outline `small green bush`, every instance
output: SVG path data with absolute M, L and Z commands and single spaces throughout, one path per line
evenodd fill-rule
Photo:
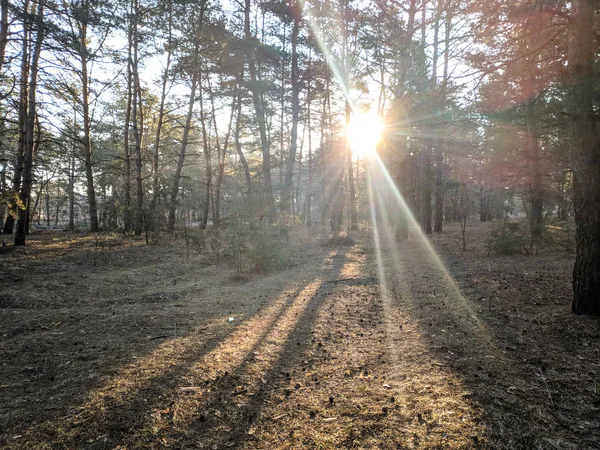
M 527 247 L 527 238 L 524 232 L 524 228 L 520 222 L 514 222 L 504 221 L 494 228 L 491 235 L 487 242 L 488 253 L 507 256 L 524 253 L 524 251 Z
M 238 278 L 242 273 L 248 271 L 260 273 L 266 273 L 290 266 L 290 256 L 284 244 L 285 240 L 279 236 L 278 227 L 271 225 L 264 225 L 257 227 L 251 227 L 247 224 L 239 222 L 232 222 L 221 228 L 211 227 L 204 230 L 196 229 L 186 229 L 184 233 L 188 255 L 192 251 L 209 257 L 234 261 Z
M 248 258 L 252 266 L 252 270 L 259 273 L 265 273 L 290 266 L 290 258 L 281 242 L 276 238 L 277 234 L 269 225 L 261 229 L 255 230 L 251 239 L 251 244 L 247 250 Z

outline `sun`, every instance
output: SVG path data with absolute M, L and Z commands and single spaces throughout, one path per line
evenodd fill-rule
M 359 112 L 352 115 L 349 121 L 346 131 L 346 138 L 354 154 L 361 157 L 366 158 L 374 156 L 383 130 L 383 124 L 376 112 Z

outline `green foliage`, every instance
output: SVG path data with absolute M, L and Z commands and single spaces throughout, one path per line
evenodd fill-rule
M 270 225 L 266 225 L 258 227 L 251 227 L 246 223 L 230 223 L 225 227 L 220 228 L 210 227 L 204 230 L 198 229 L 185 229 L 184 234 L 188 256 L 193 251 L 218 260 L 225 259 L 234 261 L 237 277 L 241 277 L 244 272 L 266 273 L 290 266 L 290 258 L 278 233 L 277 227 Z
M 486 244 L 489 253 L 506 256 L 524 253 L 527 248 L 528 239 L 525 234 L 526 226 L 524 226 L 522 222 L 504 221 L 494 227 L 491 235 Z
M 19 195 L 13 191 L 9 190 L 2 193 L 0 193 L 0 207 L 6 207 L 8 210 L 8 215 L 9 215 L 16 219 L 18 215 L 18 210 L 24 210 L 25 207 Z
M 290 258 L 281 242 L 278 238 L 277 228 L 269 225 L 253 231 L 251 243 L 247 250 L 248 258 L 251 264 L 251 270 L 260 273 L 265 273 L 290 266 Z
M 227 234 L 218 228 L 211 227 L 206 229 L 185 229 L 184 234 L 188 251 L 190 250 L 210 256 L 215 257 L 218 261 L 225 255 Z

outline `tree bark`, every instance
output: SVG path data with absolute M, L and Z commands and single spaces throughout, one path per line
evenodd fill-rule
M 250 18 L 251 0 L 245 0 L 245 9 L 244 30 L 247 46 L 247 60 L 250 77 L 250 85 L 256 117 L 259 129 L 261 143 L 262 159 L 263 189 L 264 209 L 261 215 L 267 217 L 271 223 L 275 221 L 275 206 L 272 186 L 271 167 L 270 142 L 268 138 L 266 124 L 262 95 L 258 80 L 253 46 L 251 45 L 255 40 L 251 34 L 250 29 Z
M 432 234 L 432 217 L 431 194 L 431 150 L 427 139 L 424 136 L 423 141 L 423 147 L 421 151 L 420 160 L 419 194 L 420 204 L 420 219 L 421 227 L 424 233 L 428 234 Z
M 14 174 L 12 182 L 12 188 L 14 196 L 9 205 L 9 214 L 5 220 L 3 234 L 12 234 L 14 229 L 15 217 L 18 213 L 19 206 L 15 200 L 20 191 L 23 171 L 26 136 L 27 109 L 28 89 L 28 82 L 30 67 L 30 56 L 29 51 L 31 35 L 31 26 L 28 20 L 23 20 L 23 27 L 22 45 L 21 56 L 21 67 L 19 84 L 20 86 L 19 98 L 18 125 L 18 140 L 17 149 L 14 167 Z M 23 9 L 26 18 L 29 13 L 29 1 L 25 0 Z
M 128 48 L 127 71 L 127 98 L 125 115 L 124 134 L 124 139 L 123 144 L 125 169 L 124 178 L 124 228 L 125 232 L 129 232 L 132 227 L 131 202 L 131 162 L 130 139 L 131 116 L 133 92 L 132 85 L 132 39 L 133 27 L 129 26 L 128 35 Z
M 211 151 L 206 124 L 206 117 L 204 111 L 203 86 L 201 81 L 199 81 L 200 89 L 199 95 L 200 109 L 200 118 L 202 130 L 203 151 L 205 159 L 206 180 L 203 210 L 201 219 L 200 228 L 204 230 L 207 226 L 210 208 L 212 177 L 212 170 Z
M 234 95 L 232 100 L 231 109 L 227 131 L 222 146 L 219 139 L 214 100 L 214 96 L 211 88 L 211 98 L 212 120 L 215 132 L 216 139 L 217 155 L 218 162 L 216 179 L 214 187 L 213 212 L 213 226 L 219 226 L 221 217 L 220 210 L 221 205 L 220 201 L 221 197 L 221 188 L 224 177 L 225 160 L 229 146 L 230 138 L 234 115 L 236 110 L 236 102 L 241 100 L 238 96 Z
M 89 37 L 87 31 L 89 16 L 89 2 L 85 0 L 82 3 L 82 15 L 79 24 L 79 56 L 81 64 L 81 74 L 82 90 L 81 97 L 83 112 L 83 130 L 84 134 L 83 138 L 85 170 L 86 176 L 86 183 L 89 207 L 90 223 L 90 231 L 95 232 L 99 231 L 96 196 L 94 185 L 92 159 L 91 122 L 89 102 L 90 88 L 89 83 L 88 62 L 89 54 L 87 45 Z
M 158 200 L 159 180 L 159 161 L 162 129 L 164 121 L 164 112 L 167 93 L 167 85 L 172 56 L 173 47 L 172 30 L 172 2 L 169 0 L 168 3 L 169 12 L 168 23 L 168 37 L 166 46 L 167 58 L 162 78 L 161 92 L 154 145 L 153 164 L 152 197 L 150 204 L 150 209 L 152 216 L 153 228 L 156 225 L 155 210 Z
M 177 202 L 177 197 L 179 190 L 179 184 L 182 170 L 185 159 L 185 154 L 189 139 L 189 134 L 192 121 L 194 104 L 198 79 L 198 70 L 193 71 L 190 93 L 190 98 L 183 133 L 177 165 L 171 190 L 168 219 L 168 229 L 172 232 L 175 228 L 175 217 Z
M 134 230 L 134 235 L 140 236 L 144 227 L 145 219 L 143 208 L 143 198 L 144 194 L 142 172 L 142 157 L 141 150 L 144 124 L 143 117 L 141 87 L 139 75 L 139 67 L 138 46 L 139 42 L 138 27 L 138 23 L 140 11 L 138 0 L 132 0 L 132 7 L 133 29 L 133 54 L 132 65 L 133 87 L 133 108 L 132 127 L 135 149 L 136 181 L 137 195 Z
M 40 1 L 37 6 L 36 19 L 36 39 L 32 55 L 28 92 L 27 119 L 25 124 L 26 134 L 23 163 L 23 179 L 20 194 L 20 198 L 24 208 L 19 210 L 18 220 L 14 240 L 14 245 L 24 245 L 26 239 L 29 208 L 29 203 L 33 178 L 33 162 L 35 142 L 36 95 L 38 78 L 39 62 L 44 34 L 43 5 Z
M 74 223 L 75 191 L 74 187 L 75 183 L 75 157 L 74 155 L 69 158 L 68 190 L 69 202 L 69 218 L 68 231 L 74 231 L 75 227 Z
M 281 212 L 290 214 L 291 207 L 293 184 L 293 174 L 298 144 L 298 131 L 299 111 L 300 107 L 299 102 L 299 90 L 300 92 L 299 82 L 298 51 L 297 51 L 299 31 L 299 15 L 297 11 L 294 15 L 294 20 L 291 39 L 292 53 L 291 79 L 292 89 L 292 120 L 290 150 L 287 159 L 284 184 L 281 202 Z M 292 8 L 299 9 L 296 3 Z
M 533 241 L 539 241 L 542 236 L 544 227 L 543 220 L 543 194 L 542 179 L 540 169 L 540 151 L 538 137 L 537 117 L 535 103 L 535 98 L 530 98 L 525 105 L 526 113 L 526 137 L 528 154 L 527 157 L 530 198 L 530 212 L 529 217 L 531 237 Z
M 444 58 L 443 75 L 439 100 L 440 117 L 441 121 L 438 125 L 437 142 L 435 154 L 435 165 L 436 169 L 435 176 L 435 197 L 434 220 L 434 232 L 443 232 L 444 201 L 445 197 L 443 161 L 444 161 L 444 152 L 446 145 L 446 111 L 447 91 L 448 77 L 449 55 L 449 45 L 452 16 L 447 8 L 445 17 Z
M 312 227 L 312 195 L 313 173 L 313 163 L 312 142 L 311 113 L 312 115 L 311 106 L 312 99 L 311 94 L 311 81 L 310 77 L 312 76 L 311 65 L 312 61 L 311 56 L 311 50 L 309 47 L 309 58 L 308 62 L 309 78 L 307 81 L 307 117 L 308 139 L 308 178 L 305 205 L 305 223 L 308 227 Z
M 241 86 L 241 80 L 243 77 L 243 71 L 240 76 L 237 88 L 240 92 L 237 105 L 237 109 L 234 142 L 235 148 L 243 168 L 247 189 L 247 195 L 248 207 L 251 207 L 252 193 L 252 186 L 250 170 L 247 160 L 243 152 L 241 144 L 241 129 L 242 109 Z
M 8 40 L 9 30 L 8 14 L 9 4 L 9 0 L 0 0 L 0 71 L 4 64 L 5 51 Z
M 573 145 L 574 161 L 574 184 L 575 198 L 574 202 L 576 229 L 576 257 L 573 273 L 574 300 L 572 306 L 572 311 L 577 314 L 600 315 L 600 141 L 597 128 L 598 120 L 593 108 L 594 78 L 594 61 L 598 48 L 597 40 L 590 37 L 594 35 L 594 19 L 598 9 L 597 2 L 593 0 L 575 0 L 573 4 L 574 8 L 574 15 L 571 22 L 568 66 L 570 73 L 569 100 L 571 123 L 570 132 Z

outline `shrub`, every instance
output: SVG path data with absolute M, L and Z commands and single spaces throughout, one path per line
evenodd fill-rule
M 253 232 L 251 238 L 251 243 L 247 250 L 248 258 L 252 265 L 252 270 L 261 273 L 266 273 L 278 269 L 290 266 L 290 258 L 278 239 L 273 236 L 277 236 L 277 231 L 273 231 L 271 226 L 266 226 Z
M 527 239 L 524 232 L 522 224 L 518 222 L 503 221 L 499 226 L 495 226 L 490 237 L 487 242 L 488 253 L 493 253 L 497 255 L 505 255 L 505 256 L 523 253 L 527 246 Z

